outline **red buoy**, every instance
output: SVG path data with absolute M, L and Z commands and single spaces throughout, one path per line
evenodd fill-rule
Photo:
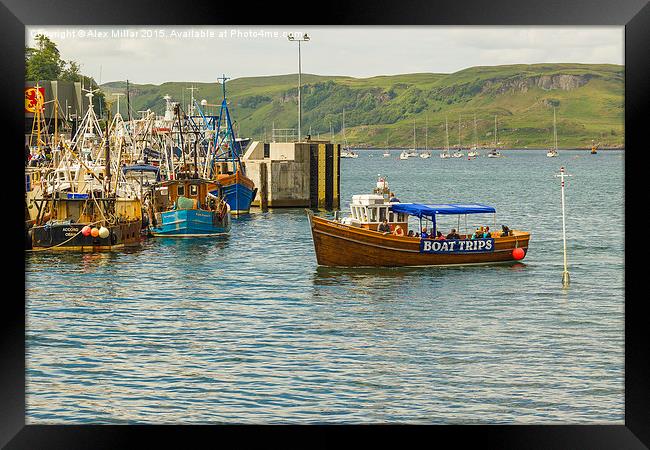
M 523 259 L 525 255 L 525 251 L 521 248 L 517 247 L 518 248 L 513 249 L 512 254 L 515 260 L 519 260 Z
M 89 226 L 84 226 L 81 231 L 83 236 L 89 236 L 91 233 L 91 227 Z

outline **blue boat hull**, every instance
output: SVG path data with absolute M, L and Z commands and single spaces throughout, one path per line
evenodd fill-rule
M 250 212 L 250 206 L 254 197 L 254 190 L 247 187 L 241 184 L 237 183 L 223 187 L 223 194 L 230 207 L 233 214 L 244 214 Z
M 203 237 L 212 236 L 229 233 L 231 227 L 230 216 L 227 212 L 221 220 L 217 212 L 196 209 L 167 211 L 161 213 L 162 224 L 159 223 L 155 226 L 151 226 L 151 232 L 154 236 L 163 237 Z

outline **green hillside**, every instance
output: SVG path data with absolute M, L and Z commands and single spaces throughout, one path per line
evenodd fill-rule
M 413 125 L 415 120 L 418 147 L 425 146 L 425 121 L 428 120 L 428 147 L 441 147 L 445 145 L 445 117 L 449 122 L 449 139 L 452 146 L 458 142 L 458 122 L 461 115 L 461 140 L 465 146 L 474 143 L 474 117 L 476 113 L 479 144 L 491 145 L 493 141 L 494 114 L 498 116 L 498 137 L 502 147 L 548 147 L 552 142 L 553 105 L 557 114 L 558 143 L 560 147 L 588 147 L 593 139 L 607 147 L 624 146 L 624 67 L 616 65 L 566 64 L 537 64 L 479 67 L 474 67 L 450 74 L 421 73 L 365 78 L 303 74 L 303 134 L 308 134 L 311 125 L 312 137 L 328 138 L 331 123 L 337 141 L 341 141 L 342 112 L 345 108 L 346 138 L 352 146 L 376 146 L 409 147 L 413 145 Z M 297 75 L 239 78 L 226 82 L 232 117 L 236 120 L 240 135 L 259 139 L 270 138 L 272 128 L 297 128 Z M 162 97 L 168 93 L 176 101 L 189 102 L 191 85 L 199 89 L 194 94 L 198 100 L 205 98 L 209 104 L 218 104 L 221 99 L 221 86 L 216 83 L 169 82 L 161 85 L 130 85 L 132 111 L 151 109 L 163 114 L 165 102 Z M 125 92 L 125 82 L 115 82 L 101 85 L 106 93 Z M 122 115 L 126 112 L 126 101 L 121 98 Z

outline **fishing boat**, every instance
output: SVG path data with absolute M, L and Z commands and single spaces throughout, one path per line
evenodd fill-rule
M 230 233 L 231 228 L 230 207 L 223 195 L 214 195 L 213 192 L 220 192 L 224 188 L 214 181 L 197 178 L 177 180 L 167 180 L 150 187 L 145 203 L 147 214 L 150 219 L 150 231 L 153 236 L 160 237 L 207 237 Z
M 228 204 L 232 215 L 248 214 L 250 210 L 250 206 L 257 193 L 257 189 L 252 179 L 247 176 L 245 165 L 242 160 L 243 151 L 242 143 L 247 141 L 237 139 L 232 123 L 227 103 L 225 84 L 227 77 L 221 77 L 223 93 L 223 97 L 212 144 L 212 150 L 207 157 L 209 161 L 206 165 L 205 177 L 200 177 L 206 180 L 216 180 L 221 190 L 209 193 L 214 197 L 223 198 Z M 195 138 L 194 154 L 196 159 L 198 150 Z
M 349 148 L 345 148 L 341 151 L 340 156 L 342 158 L 348 158 L 355 159 L 359 157 L 359 155 L 353 151 L 352 152 Z
M 419 154 L 420 158 L 426 159 L 431 157 L 431 153 L 427 151 Z
M 555 107 L 553 108 L 554 116 L 553 128 L 554 132 L 554 147 L 550 149 L 547 153 L 546 157 L 556 157 L 558 156 L 557 147 L 557 137 L 556 122 L 556 118 Z
M 307 210 L 317 262 L 321 266 L 362 267 L 383 266 L 387 267 L 404 266 L 436 266 L 511 263 L 523 259 L 527 254 L 530 232 L 510 229 L 503 224 L 502 231 L 489 233 L 489 237 L 474 238 L 467 232 L 441 240 L 408 235 L 408 217 L 418 218 L 420 225 L 427 220 L 431 225 L 432 235 L 436 236 L 438 215 L 455 215 L 459 217 L 474 214 L 496 214 L 495 207 L 479 204 L 426 204 L 389 202 L 383 194 L 353 195 L 349 217 L 332 220 L 316 216 L 311 210 Z M 378 228 L 385 218 L 388 222 L 391 232 L 378 232 Z
M 386 158 L 391 156 L 390 152 L 391 151 L 385 150 L 383 154 L 383 157 Z
M 488 158 L 498 158 L 502 157 L 502 155 L 497 149 L 497 116 L 495 115 L 494 136 L 494 147 L 487 155 Z
M 441 155 L 439 155 L 441 159 L 446 159 L 451 157 L 451 155 L 449 152 L 449 141 L 448 126 L 448 122 L 446 117 L 445 123 L 446 147 L 444 151 L 439 154 Z
M 401 160 L 405 160 L 409 159 L 410 155 L 410 153 L 405 150 L 404 150 L 400 153 L 399 158 Z
M 93 90 L 86 95 L 89 99 L 89 108 L 83 123 L 89 124 L 78 129 L 71 148 L 63 142 L 63 154 L 58 165 L 43 182 L 40 192 L 30 200 L 36 216 L 27 234 L 33 250 L 59 250 L 96 251 L 113 250 L 141 243 L 142 209 L 140 199 L 126 186 L 122 173 L 117 170 L 121 160 L 112 160 L 111 155 L 108 119 L 106 133 L 102 136 L 92 106 Z M 101 138 L 99 145 L 93 146 L 84 139 L 90 135 Z M 90 132 L 95 126 L 97 132 Z

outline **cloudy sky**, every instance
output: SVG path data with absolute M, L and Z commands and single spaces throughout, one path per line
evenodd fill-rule
M 79 61 L 83 72 L 101 82 L 129 80 L 135 83 L 159 84 L 166 81 L 186 81 L 213 82 L 223 73 L 232 78 L 297 73 L 298 44 L 287 40 L 287 33 L 307 33 L 311 41 L 301 44 L 303 73 L 361 77 L 420 72 L 451 73 L 471 66 L 526 63 L 563 62 L 624 64 L 624 27 L 443 27 L 439 26 L 393 27 L 231 26 L 164 27 L 156 26 L 130 27 L 28 27 L 26 31 L 27 45 L 32 46 L 37 33 L 47 34 L 57 44 L 63 59 Z

